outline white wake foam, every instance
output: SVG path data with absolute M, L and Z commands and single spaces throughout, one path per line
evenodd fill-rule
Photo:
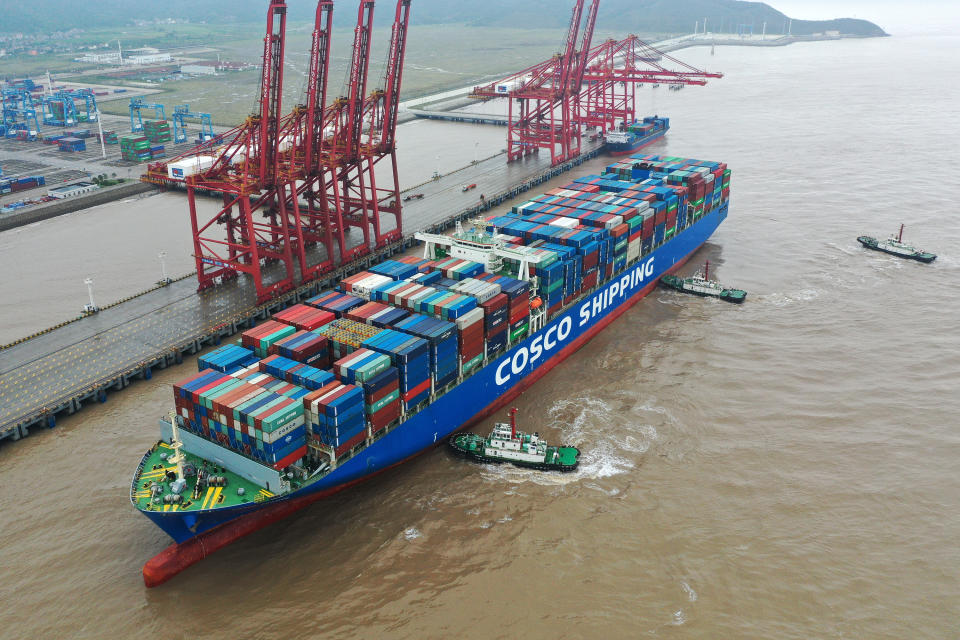
M 560 429 L 559 443 L 577 446 L 581 449 L 580 465 L 575 473 L 564 474 L 553 472 L 532 471 L 508 465 L 484 465 L 484 473 L 492 478 L 513 483 L 530 482 L 547 486 L 559 486 L 586 480 L 597 480 L 627 473 L 636 468 L 636 458 L 645 453 L 658 435 L 654 426 L 633 420 L 634 416 L 615 411 L 603 400 L 588 396 L 558 400 L 549 410 L 550 421 Z M 589 482 L 587 486 L 615 496 L 619 489 L 604 488 Z M 666 409 L 653 406 L 643 406 L 638 410 L 667 414 Z

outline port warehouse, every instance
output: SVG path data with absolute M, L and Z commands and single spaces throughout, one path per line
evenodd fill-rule
M 185 354 L 193 355 L 268 318 L 274 313 L 316 295 L 344 278 L 361 271 L 373 264 L 402 252 L 418 244 L 412 234 L 351 264 L 343 265 L 321 279 L 303 284 L 273 300 L 260 305 L 252 305 L 224 321 L 192 331 L 185 329 L 183 338 L 171 346 L 151 352 L 143 352 L 134 364 L 116 361 L 105 371 L 92 371 L 79 387 L 63 393 L 49 392 L 38 401 L 40 408 L 5 416 L 0 424 L 0 439 L 16 440 L 28 435 L 30 428 L 37 426 L 55 427 L 58 415 L 75 413 L 86 404 L 106 401 L 110 392 L 126 388 L 132 381 L 151 378 L 153 370 L 181 363 Z M 445 219 L 424 226 L 422 230 L 433 233 L 440 233 L 452 229 L 458 221 L 464 221 L 501 204 L 599 155 L 601 147 L 597 146 L 565 163 L 542 171 L 542 165 L 530 168 L 530 173 L 516 175 L 517 182 L 496 193 L 486 195 L 483 203 L 464 209 Z M 24 347 L 26 343 L 52 336 L 69 325 L 90 320 L 86 318 L 78 318 L 3 347 L 3 351 Z M 120 306 L 129 308 L 132 314 L 154 290 L 120 302 Z M 57 346 L 41 346 L 33 357 L 42 358 L 53 352 Z M 200 306 L 203 296 L 216 295 L 217 289 L 197 294 L 195 305 Z M 0 374 L 4 376 L 16 371 L 14 366 Z M 458 177 L 455 173 L 451 178 L 458 183 Z M 502 163 L 502 158 L 489 161 Z
M 544 325 L 534 321 L 533 308 L 552 317 L 643 256 L 647 256 L 709 212 L 723 207 L 729 199 L 730 171 L 721 163 L 647 155 L 636 162 L 613 163 L 603 176 L 584 176 L 515 207 L 510 213 L 486 218 L 477 234 L 501 233 L 518 262 L 535 255 L 532 274 L 537 277 L 542 306 L 530 305 L 530 283 L 486 272 L 484 263 L 440 255 L 435 261 L 410 257 L 382 262 L 342 281 L 336 290 L 322 293 L 243 334 L 242 347 L 230 345 L 211 352 L 197 362 L 200 373 L 174 385 L 176 410 L 191 431 L 279 470 L 309 456 L 312 466 L 349 456 L 438 392 L 450 390 L 475 368 Z M 473 244 L 485 238 L 460 232 L 457 237 Z M 650 179 L 656 171 L 667 179 Z

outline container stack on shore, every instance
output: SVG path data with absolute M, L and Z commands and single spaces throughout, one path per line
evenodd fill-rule
M 28 176 L 17 178 L 0 178 L 0 194 L 13 193 L 31 189 L 45 185 L 45 176 Z
M 86 151 L 86 142 L 83 138 L 72 137 L 66 137 L 60 138 L 57 142 L 60 151 L 67 152 Z
M 146 120 L 143 124 L 143 132 L 151 144 L 158 144 L 172 141 L 170 124 L 167 120 Z
M 119 137 L 120 146 L 122 159 L 133 162 L 145 162 L 151 160 L 150 149 L 150 143 L 146 136 L 139 134 L 126 134 Z
M 382 262 L 343 280 L 337 290 L 327 291 L 275 314 L 273 318 L 241 334 L 241 345 L 226 345 L 199 358 L 200 373 L 175 386 L 178 412 L 190 430 L 261 463 L 281 469 L 307 455 L 338 460 L 397 424 L 530 333 L 531 309 L 546 310 L 547 320 L 659 247 L 705 215 L 727 203 L 731 173 L 723 163 L 639 154 L 609 166 L 603 174 L 584 176 L 516 206 L 507 214 L 489 217 L 483 222 L 489 234 L 515 253 L 537 258 L 532 269 L 533 283 L 511 277 L 519 263 L 506 259 L 501 273 L 486 273 L 482 263 L 444 256 L 435 260 L 407 257 Z

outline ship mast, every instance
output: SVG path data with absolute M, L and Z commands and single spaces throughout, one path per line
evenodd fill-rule
M 511 439 L 515 439 L 516 435 L 516 431 L 515 414 L 517 413 L 518 409 L 515 407 L 510 410 L 511 432 Z
M 709 280 L 709 260 L 705 260 L 705 265 L 704 280 Z
M 176 465 L 177 480 L 184 478 L 183 465 L 186 459 L 182 452 L 182 443 L 179 437 L 179 432 L 176 412 L 171 411 L 169 415 L 172 428 L 171 444 L 174 454 L 166 460 Z
M 904 227 L 904 225 L 902 222 L 901 224 L 898 236 L 898 242 L 901 242 L 902 244 L 902 235 Z

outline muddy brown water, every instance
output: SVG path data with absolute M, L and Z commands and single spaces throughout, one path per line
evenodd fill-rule
M 474 465 L 438 449 L 229 546 L 156 590 L 143 588 L 139 567 L 169 541 L 128 503 L 129 481 L 138 458 L 157 436 L 156 420 L 171 404 L 170 383 L 195 371 L 195 360 L 163 372 L 18 443 L 0 443 L 0 638 L 120 637 L 529 638 L 954 638 L 960 617 L 960 483 L 958 291 L 960 232 L 955 213 L 960 187 L 952 172 L 960 90 L 942 78 L 960 51 L 957 37 L 925 37 L 801 44 L 774 50 L 724 48 L 684 51 L 683 59 L 727 74 L 707 87 L 640 95 L 642 104 L 672 117 L 673 130 L 650 151 L 728 161 L 733 170 L 731 215 L 693 262 L 709 259 L 717 278 L 750 292 L 742 307 L 656 290 L 517 400 L 521 425 L 584 450 L 580 472 L 561 476 Z M 5 327 L 65 307 L 61 295 L 44 294 L 94 253 L 113 265 L 140 263 L 105 241 L 99 251 L 62 256 L 98 224 L 116 236 L 143 239 L 143 225 L 118 206 L 91 217 L 67 216 L 44 224 L 44 242 L 30 228 L 0 235 Z M 189 247 L 175 255 L 173 242 L 188 243 L 183 203 L 151 197 L 140 211 L 158 224 L 141 273 L 127 267 L 125 288 L 153 278 L 158 248 L 168 249 L 171 272 L 189 269 Z M 862 250 L 856 235 L 891 233 L 905 221 L 908 239 L 941 255 L 928 266 Z M 432 150 L 448 133 L 423 122 L 409 146 L 423 145 L 424 171 L 432 172 Z M 474 155 L 468 143 L 459 159 Z

